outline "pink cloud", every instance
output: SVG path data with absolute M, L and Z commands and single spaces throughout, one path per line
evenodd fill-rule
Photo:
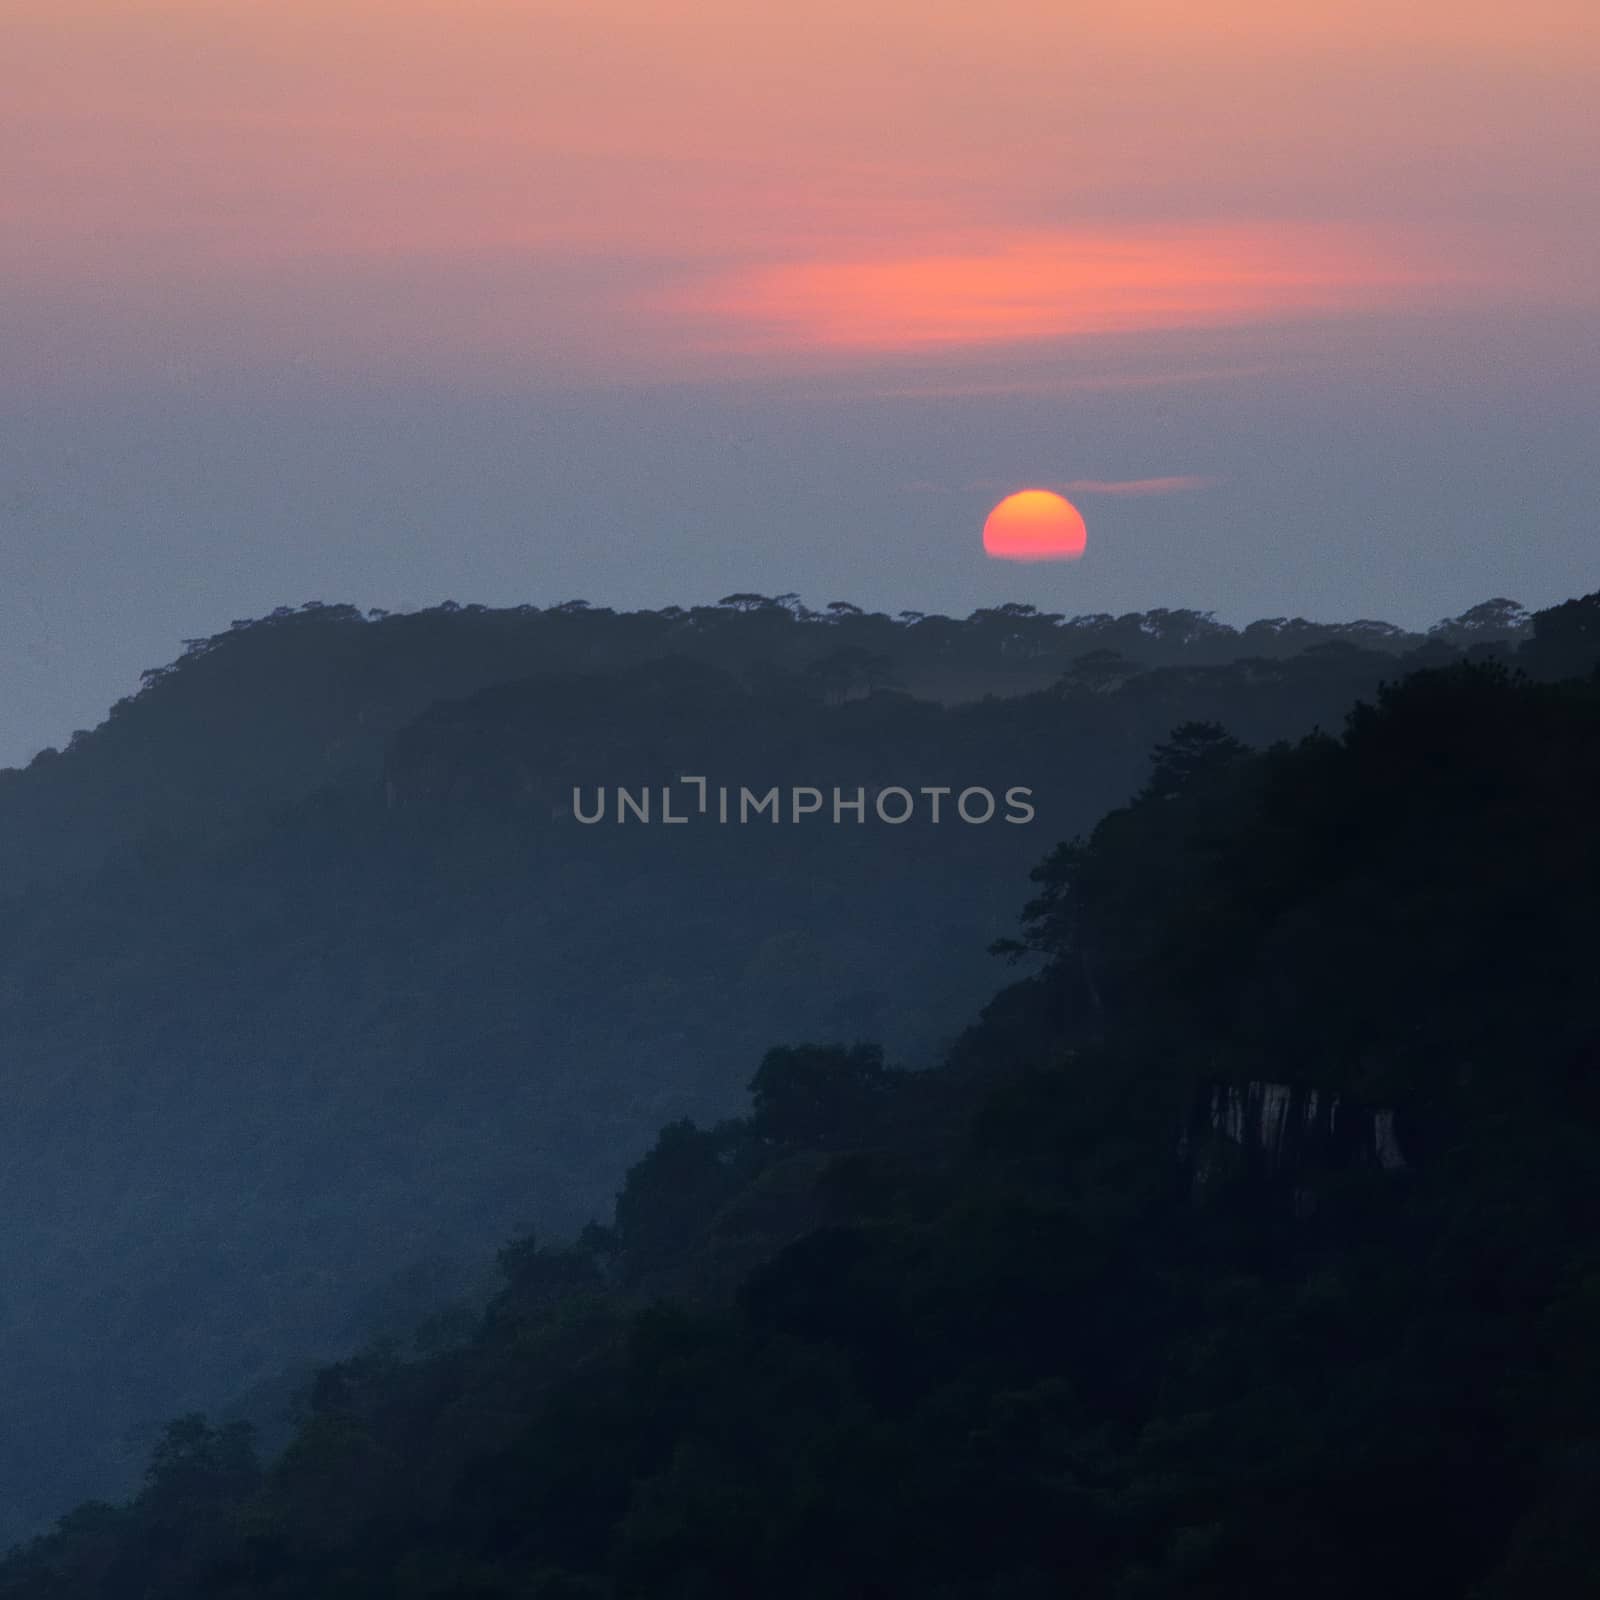
M 978 230 L 959 247 L 925 242 L 921 249 L 901 249 L 746 264 L 648 295 L 650 308 L 681 322 L 714 349 L 765 354 L 794 349 L 880 355 L 1073 340 L 1096 335 L 1219 327 L 1384 308 L 1438 285 L 1440 274 L 1405 261 L 1387 244 L 1345 229 L 1286 224 L 1219 224 L 1199 228 Z
M 1192 475 L 1180 475 L 1130 480 L 1074 479 L 1061 486 L 1065 493 L 1118 497 L 1158 496 L 1198 491 L 1213 487 L 1219 480 L 1211 477 Z

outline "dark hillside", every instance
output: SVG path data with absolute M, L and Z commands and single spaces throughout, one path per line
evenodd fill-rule
M 751 1064 L 774 1038 L 879 1039 L 897 1064 L 930 1061 L 979 1005 L 990 980 L 977 954 L 1008 927 L 1018 885 L 1049 840 L 1079 833 L 1138 783 L 1148 748 L 1181 722 L 1219 719 L 1252 746 L 1326 726 L 1397 668 L 1394 656 L 1333 641 L 1294 656 L 1135 669 L 1107 655 L 1082 658 L 1049 690 L 947 706 L 903 694 L 851 656 L 819 673 L 778 660 L 732 668 L 684 654 L 592 671 L 581 630 L 658 626 L 568 609 L 534 615 L 574 656 L 556 670 L 433 702 L 344 766 L 340 729 L 380 702 L 392 718 L 440 676 L 423 638 L 477 642 L 437 653 L 486 674 L 521 614 L 436 613 L 373 623 L 348 614 L 293 613 L 198 651 L 74 751 L 14 779 L 37 796 L 154 794 L 181 770 L 196 822 L 147 829 L 93 870 L 0 902 L 0 1043 L 8 1106 L 0 1132 L 0 1190 L 10 1222 L 0 1246 L 0 1347 L 14 1375 L 0 1455 L 6 1519 L 20 1533 L 74 1498 L 126 1484 L 151 1429 L 168 1413 L 281 1389 L 284 1369 L 403 1323 L 472 1280 L 497 1239 L 528 1226 L 568 1233 L 596 1212 L 663 1122 L 730 1115 Z M 698 769 L 711 783 L 1032 787 L 1038 814 L 1032 825 L 579 827 L 569 814 L 572 785 L 655 785 Z M 871 618 L 829 622 L 726 606 L 706 629 L 922 629 Z M 354 647 L 407 637 L 391 683 Z M 260 718 L 228 720 L 207 697 L 225 682 Z
M 625 1179 L 609 1223 L 560 1248 L 526 1240 L 501 1253 L 502 1292 L 453 1342 L 380 1347 L 324 1371 L 306 1390 L 294 1442 L 263 1466 L 244 1431 L 189 1418 L 168 1428 L 134 1503 L 83 1509 L 0 1571 L 0 1596 L 608 1596 L 811 1595 L 1348 1597 L 1589 1595 L 1600 1573 L 1589 1512 L 1600 1405 L 1593 1378 L 1600 1254 L 1600 1040 L 1590 990 L 1600 951 L 1600 676 L 1542 683 L 1481 660 L 1418 672 L 1380 691 L 1332 732 L 1252 751 L 1215 721 L 1190 717 L 1159 743 L 1136 797 L 1041 863 L 1013 950 L 1033 963 L 929 1071 L 900 1071 L 874 1046 L 824 1042 L 760 1052 L 744 1116 L 669 1123 Z M 521 791 L 491 764 L 452 804 L 515 818 Z M 463 761 L 487 712 L 438 714 Z M 516 719 L 535 691 L 524 687 L 497 708 Z

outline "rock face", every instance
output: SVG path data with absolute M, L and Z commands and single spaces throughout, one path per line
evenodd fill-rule
M 1293 1190 L 1297 1208 L 1310 1207 L 1310 1193 L 1299 1181 L 1317 1174 L 1370 1165 L 1388 1173 L 1401 1173 L 1410 1167 L 1401 1122 L 1393 1108 L 1366 1106 L 1342 1094 L 1307 1085 L 1253 1080 L 1243 1084 L 1211 1083 L 1198 1092 L 1180 1143 L 1180 1156 L 1197 1197 L 1228 1178 L 1247 1175 L 1281 1180 Z

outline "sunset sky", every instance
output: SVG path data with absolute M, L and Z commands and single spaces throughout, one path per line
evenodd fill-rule
M 1070 613 L 1193 604 L 1223 615 L 1383 616 L 1414 626 L 1498 593 L 1539 605 L 1600 585 L 1600 272 L 1600 28 L 1593 0 L 1210 0 L 819 1 L 784 9 L 720 0 L 6 0 L 0 37 L 0 762 L 65 739 L 191 637 L 305 598 L 395 607 L 440 601 L 684 604 L 747 589 L 957 613 L 1008 598 Z M 1089 520 L 1090 554 L 1062 567 L 985 562 L 978 536 L 990 505 L 1029 485 L 1067 491 Z

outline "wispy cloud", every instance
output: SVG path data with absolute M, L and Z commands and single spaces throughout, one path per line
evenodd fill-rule
M 925 479 L 909 480 L 901 486 L 908 493 L 1010 493 L 1021 487 L 1050 489 L 1068 496 L 1138 497 L 1161 496 L 1203 491 L 1220 484 L 1221 478 L 1202 475 L 1169 475 L 1137 479 L 1116 480 L 1081 478 L 1062 481 L 1045 479 L 1035 480 L 1023 485 L 1018 480 L 987 477 L 968 480 L 956 486 Z
M 1048 374 L 1040 377 L 1016 376 L 958 378 L 935 374 L 891 385 L 870 387 L 861 392 L 874 399 L 932 399 L 1063 394 L 1079 392 L 1112 392 L 1172 386 L 1230 382 L 1288 372 L 1293 363 L 1281 355 L 1276 361 L 1153 372 L 1081 374 Z
M 1219 480 L 1213 477 L 1194 475 L 1177 475 L 1127 480 L 1073 479 L 1060 486 L 1062 491 L 1069 494 L 1116 497 L 1160 496 L 1200 491 L 1215 486 Z

